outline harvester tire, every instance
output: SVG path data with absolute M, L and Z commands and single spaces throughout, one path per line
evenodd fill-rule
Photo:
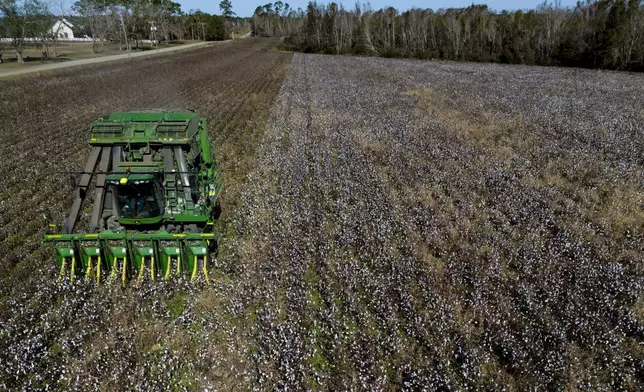
M 218 251 L 218 241 L 216 240 L 210 240 L 208 243 L 208 249 L 210 254 L 213 255 L 217 255 Z
M 213 220 L 217 220 L 220 216 L 222 211 L 221 205 L 219 200 L 217 200 L 215 205 L 212 211 L 212 216 Z

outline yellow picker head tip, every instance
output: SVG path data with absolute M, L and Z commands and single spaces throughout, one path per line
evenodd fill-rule
M 120 182 L 121 185 L 123 185 L 127 184 L 128 180 L 128 178 L 126 177 L 122 177 L 124 178 L 121 178 L 119 182 Z

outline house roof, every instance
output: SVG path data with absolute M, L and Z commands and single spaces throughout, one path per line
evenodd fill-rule
M 62 18 L 58 20 L 57 21 L 54 25 L 59 22 L 64 24 L 68 26 L 69 28 L 73 28 L 74 27 L 73 24 L 68 21 L 64 18 Z

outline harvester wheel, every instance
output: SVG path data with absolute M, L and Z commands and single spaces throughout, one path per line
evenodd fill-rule
M 216 255 L 218 252 L 218 244 L 217 240 L 209 240 L 208 243 L 208 249 L 210 254 L 212 254 Z
M 217 200 L 215 205 L 212 211 L 212 216 L 213 220 L 217 220 L 220 216 L 222 211 L 221 205 L 219 200 Z

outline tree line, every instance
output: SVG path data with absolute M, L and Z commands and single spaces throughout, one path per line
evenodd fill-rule
M 375 10 L 357 5 L 351 10 L 335 3 L 325 4 L 309 3 L 306 10 L 293 10 L 279 1 L 256 8 L 253 20 L 253 34 L 285 36 L 285 44 L 292 49 L 305 52 L 336 54 L 364 54 L 388 57 L 436 58 L 449 60 L 568 66 L 638 71 L 644 71 L 644 0 L 586 0 L 566 9 L 546 1 L 529 11 L 492 11 L 485 5 L 473 5 L 468 7 L 433 10 L 414 8 L 401 13 L 393 7 Z
M 0 36 L 9 39 L 0 43 L 0 64 L 4 45 L 16 51 L 16 57 L 19 62 L 23 61 L 22 51 L 27 42 L 34 43 L 40 47 L 45 58 L 51 53 L 56 56 L 56 46 L 60 39 L 52 27 L 56 21 L 63 17 L 74 25 L 75 35 L 92 38 L 94 52 L 100 52 L 107 43 L 118 43 L 123 50 L 139 49 L 141 40 L 149 40 L 156 43 L 187 40 L 223 40 L 229 38 L 231 30 L 249 25 L 248 19 L 235 17 L 230 0 L 222 0 L 220 4 L 221 16 L 208 14 L 198 10 L 182 11 L 179 3 L 168 0 L 77 0 L 70 9 L 65 9 L 63 1 L 57 0 L 0 0 Z

